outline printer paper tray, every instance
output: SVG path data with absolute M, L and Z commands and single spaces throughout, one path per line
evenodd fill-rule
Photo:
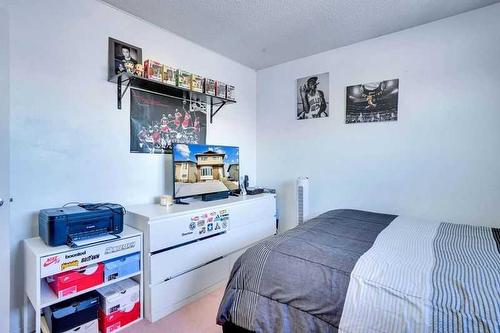
M 71 247 L 79 247 L 89 245 L 106 241 L 113 240 L 121 237 L 117 236 L 119 235 L 109 234 L 104 234 L 101 236 L 86 239 L 76 240 L 71 241 Z

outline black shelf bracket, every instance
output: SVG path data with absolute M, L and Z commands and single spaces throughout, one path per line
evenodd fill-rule
M 130 77 L 125 80 L 127 83 L 125 89 L 124 88 L 122 93 L 122 85 L 123 83 L 122 76 L 118 76 L 117 79 L 117 107 L 120 111 L 122 108 L 122 99 L 126 93 L 131 84 L 132 78 L 130 78 Z
M 210 124 L 214 123 L 213 122 L 213 118 L 226 103 L 226 101 L 223 101 L 219 103 L 214 104 L 213 101 L 213 99 L 210 99 Z M 214 106 L 218 106 L 215 111 L 214 110 Z

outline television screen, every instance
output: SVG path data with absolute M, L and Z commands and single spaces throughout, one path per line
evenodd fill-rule
M 173 151 L 174 175 L 174 198 L 182 198 L 212 193 L 225 192 L 239 189 L 239 148 L 235 147 L 214 145 L 188 144 L 173 144 Z

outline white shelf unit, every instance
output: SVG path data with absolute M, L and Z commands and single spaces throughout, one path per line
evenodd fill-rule
M 33 330 L 30 324 L 30 313 L 34 315 L 35 333 L 45 332 L 46 326 L 42 328 L 42 313 L 43 308 L 120 281 L 131 278 L 140 283 L 140 300 L 141 306 L 140 317 L 135 321 L 120 328 L 117 332 L 143 319 L 144 300 L 143 273 L 143 239 L 142 232 L 129 226 L 125 225 L 123 231 L 118 238 L 76 248 L 72 248 L 65 245 L 56 247 L 47 246 L 39 237 L 24 240 L 25 293 L 23 315 L 23 328 L 25 333 Z M 103 283 L 94 287 L 63 297 L 58 297 L 51 289 L 46 281 L 45 277 L 64 271 L 75 269 L 92 264 L 120 257 L 128 254 L 140 252 L 140 270 L 135 273 Z M 72 262 L 77 259 L 78 263 L 69 269 L 61 270 L 63 258 L 70 258 Z M 89 254 L 100 254 L 96 259 L 88 260 L 82 263 L 75 254 L 83 252 L 82 256 Z M 44 265 L 49 258 L 53 264 Z

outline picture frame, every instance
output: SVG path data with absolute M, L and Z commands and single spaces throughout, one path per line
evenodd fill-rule
M 296 101 L 296 119 L 299 120 L 309 119 L 326 118 L 330 116 L 329 103 L 330 105 L 329 96 L 329 72 L 316 74 L 296 79 L 296 95 L 297 93 Z
M 346 87 L 346 114 L 345 123 L 350 124 L 376 122 L 398 121 L 398 111 L 399 79 L 394 79 L 358 84 Z
M 116 39 L 109 37 L 108 40 L 108 81 L 110 81 L 118 74 L 124 72 L 128 72 L 133 75 L 135 70 L 135 65 L 142 64 L 142 49 L 138 47 Z

